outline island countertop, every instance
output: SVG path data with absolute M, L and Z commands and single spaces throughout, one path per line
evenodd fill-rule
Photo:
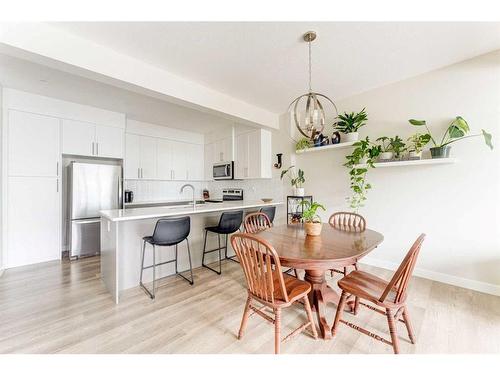
M 250 200 L 241 200 L 239 201 L 225 201 L 221 203 L 209 203 L 199 204 L 194 207 L 192 205 L 180 206 L 163 206 L 155 207 L 131 208 L 108 210 L 104 210 L 100 211 L 101 216 L 113 222 L 137 220 L 183 215 L 191 215 L 214 212 L 232 210 L 255 208 L 267 206 L 275 206 L 284 204 L 280 201 L 274 201 L 266 203 L 259 200 L 248 201 Z

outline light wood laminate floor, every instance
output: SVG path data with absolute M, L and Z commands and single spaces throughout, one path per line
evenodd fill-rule
M 246 297 L 243 275 L 238 264 L 231 262 L 224 263 L 222 277 L 206 269 L 196 269 L 194 287 L 175 276 L 161 279 L 156 301 L 151 301 L 139 287 L 126 292 L 119 305 L 115 305 L 99 279 L 99 257 L 72 262 L 53 262 L 7 270 L 0 279 L 0 353 L 273 353 L 273 326 L 254 314 L 250 319 L 246 334 L 240 341 L 236 337 Z M 417 338 L 417 345 L 412 345 L 408 342 L 403 325 L 398 325 L 402 353 L 500 353 L 500 298 L 415 277 L 410 286 L 409 306 Z M 315 340 L 306 334 L 301 334 L 282 346 L 282 353 L 392 353 L 391 347 L 376 341 L 342 324 L 338 334 L 332 341 Z M 385 317 L 362 307 L 358 316 L 346 315 L 350 320 L 386 337 L 388 333 Z M 303 309 L 299 305 L 283 312 L 283 334 L 298 326 L 306 318 Z M 361 265 L 361 269 L 375 273 L 388 279 L 392 273 L 377 268 Z M 334 308 L 333 304 L 328 315 L 333 320 Z

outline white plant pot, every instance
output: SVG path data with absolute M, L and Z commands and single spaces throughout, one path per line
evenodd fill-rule
M 391 160 L 393 157 L 393 152 L 383 152 L 379 154 L 379 160 Z
M 358 140 L 359 138 L 359 133 L 357 132 L 353 132 L 351 133 L 346 133 L 341 135 L 341 142 L 354 142 Z
M 294 195 L 297 196 L 304 196 L 305 194 L 304 188 L 303 187 L 301 188 L 296 188 L 298 187 L 294 188 Z
M 412 158 L 418 158 L 420 159 L 422 155 L 422 151 L 418 152 L 414 151 L 410 151 L 409 153 L 409 157 Z

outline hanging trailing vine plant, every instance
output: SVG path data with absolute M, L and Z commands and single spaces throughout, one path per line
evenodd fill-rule
M 353 144 L 354 148 L 353 152 L 350 155 L 346 156 L 347 162 L 343 165 L 349 168 L 350 186 L 352 193 L 347 199 L 351 208 L 356 212 L 363 206 L 367 198 L 366 197 L 367 191 L 373 187 L 366 180 L 366 175 L 369 168 L 374 168 L 373 161 L 377 158 L 381 151 L 381 146 L 374 143 L 369 140 L 369 136 L 365 138 Z

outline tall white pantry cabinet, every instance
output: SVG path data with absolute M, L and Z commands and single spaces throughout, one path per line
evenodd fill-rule
M 60 259 L 61 255 L 62 200 L 62 154 L 123 158 L 124 144 L 125 115 L 108 111 L 5 88 L 2 92 L 2 256 L 2 269 Z

